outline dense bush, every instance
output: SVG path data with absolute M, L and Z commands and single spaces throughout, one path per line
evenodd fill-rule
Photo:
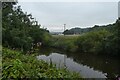
M 63 68 L 64 69 L 56 69 L 55 65 L 51 64 L 49 64 L 41 60 L 37 60 L 34 55 L 29 55 L 27 54 L 25 55 L 20 52 L 15 51 L 5 48 L 3 48 L 3 65 L 2 70 L 3 68 L 2 74 L 2 78 L 4 79 L 8 78 L 8 79 L 12 78 L 10 79 L 17 78 L 57 78 L 55 79 L 60 78 L 67 78 L 65 79 L 69 78 L 70 79 L 77 78 L 81 79 L 80 78 L 79 74 L 75 73 L 72 73 Z
M 117 19 L 116 23 L 112 24 L 114 25 L 109 25 L 112 27 L 108 28 L 110 27 L 106 28 L 103 28 L 99 30 L 95 30 L 87 33 L 79 37 L 77 41 L 76 40 L 76 45 L 78 45 L 78 50 L 82 52 L 93 53 L 98 54 L 102 54 L 109 55 L 118 56 L 119 54 L 120 46 L 119 48 L 120 42 L 120 33 L 119 35 L 120 27 L 120 21 L 118 20 Z
M 107 52 L 106 53 L 108 54 L 117 56 L 120 55 L 119 53 L 120 51 L 120 46 L 119 48 L 120 42 L 120 17 L 113 26 L 112 30 L 110 32 L 113 34 L 109 36 L 106 41 L 106 50 Z
M 101 30 L 99 31 L 93 31 L 85 34 L 79 37 L 77 41 L 76 42 L 77 46 L 78 44 L 78 50 L 82 52 L 91 53 L 97 53 L 95 54 L 102 53 L 103 52 L 105 47 L 105 43 L 107 38 L 110 34 L 111 33 L 106 30 Z

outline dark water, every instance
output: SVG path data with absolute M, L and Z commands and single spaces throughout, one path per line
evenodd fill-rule
M 45 61 L 49 62 L 51 58 L 51 61 L 59 68 L 64 67 L 66 66 L 68 70 L 72 71 L 79 72 L 82 77 L 87 78 L 113 78 L 117 77 L 120 73 L 120 65 L 119 61 L 120 63 L 119 59 L 111 57 L 106 56 L 102 57 L 104 56 L 99 56 L 87 54 L 77 53 L 72 53 L 62 52 L 58 50 L 48 48 L 44 48 L 40 49 L 40 55 L 36 57 L 39 59 L 45 60 Z

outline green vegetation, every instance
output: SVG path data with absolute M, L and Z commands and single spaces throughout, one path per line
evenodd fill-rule
M 68 29 L 63 32 L 63 34 L 67 35 L 80 34 L 91 31 L 92 28 L 73 28 L 69 30 Z
M 119 26 L 120 23 L 119 19 L 115 22 L 117 23 L 101 26 L 95 25 L 94 27 L 90 28 L 83 28 L 85 29 L 78 28 L 74 28 L 72 29 L 67 31 L 68 32 L 70 31 L 70 33 L 73 32 L 79 32 L 80 34 L 80 36 L 65 36 L 58 36 L 58 37 L 50 35 L 48 30 L 40 28 L 41 27 L 38 23 L 32 16 L 31 14 L 24 13 L 20 7 L 21 6 L 12 6 L 16 4 L 16 3 L 9 2 L 9 3 L 6 2 L 1 5 L 3 5 L 2 10 L 3 14 L 2 15 L 3 22 L 2 23 L 3 26 L 2 31 L 3 29 L 2 34 L 3 46 L 6 47 L 13 49 L 15 49 L 14 48 L 25 52 L 31 52 L 37 45 L 35 44 L 41 43 L 42 46 L 45 46 L 58 48 L 63 50 L 66 51 L 74 52 L 77 51 L 88 53 L 102 54 L 103 53 L 113 55 L 118 55 L 119 50 L 120 50 L 118 45 L 119 45 L 120 37 L 119 30 L 120 32 Z M 66 34 L 70 34 L 68 33 L 66 33 Z M 66 31 L 64 33 L 65 35 L 65 33 Z
M 71 35 L 54 36 L 50 35 L 48 30 L 41 28 L 41 25 L 33 18 L 31 14 L 27 14 L 27 12 L 23 12 L 20 6 L 13 6 L 17 4 L 18 3 L 12 2 L 3 2 L 2 5 L 2 44 L 3 44 L 0 48 L 0 50 L 2 46 L 4 47 L 3 52 L 3 71 L 2 78 L 72 78 L 77 78 L 81 77 L 78 74 L 69 72 L 65 69 L 56 69 L 54 64 L 49 64 L 43 61 L 39 61 L 35 58 L 35 54 L 29 54 L 32 53 L 41 46 L 53 47 L 56 48 L 69 52 L 74 52 L 78 51 L 81 53 L 98 54 L 117 56 L 119 55 L 120 46 L 119 48 L 120 40 L 120 18 L 113 24 L 102 26 L 98 26 L 96 25 L 92 28 L 83 29 L 77 30 L 77 28 L 75 29 L 70 30 L 70 33 L 68 29 L 64 34 L 74 34 L 76 30 L 80 35 Z M 18 50 L 16 51 L 13 50 Z M 2 65 L 1 63 L 0 66 Z
M 107 38 L 111 33 L 109 31 L 105 30 L 101 30 L 99 31 L 93 31 L 85 34 L 78 38 L 76 42 L 76 45 L 78 45 L 78 50 L 81 52 L 92 53 L 96 54 L 100 53 L 101 54 L 105 52 L 103 52 L 105 47 L 105 42 Z
M 13 79 L 11 78 L 44 78 L 42 79 L 51 78 L 67 78 L 65 79 L 69 78 L 70 79 L 77 78 L 81 79 L 80 78 L 79 74 L 73 72 L 73 73 L 66 70 L 65 68 L 61 69 L 56 69 L 55 65 L 53 64 L 49 64 L 41 60 L 37 60 L 34 55 L 35 54 L 27 55 L 29 54 L 24 54 L 20 52 L 12 50 L 5 48 L 3 48 L 3 72 L 2 77 L 3 79 L 7 78 L 11 79 L 9 78 Z
M 20 7 L 21 6 L 13 6 L 17 4 L 14 2 L 3 2 L 2 5 L 2 27 L 3 25 L 2 30 L 2 36 L 3 46 L 10 48 L 12 48 L 20 50 L 25 52 L 30 51 L 33 46 L 34 48 L 33 44 L 42 43 L 42 45 L 48 45 L 49 40 L 51 36 L 50 35 L 48 30 L 40 28 L 41 27 L 39 23 L 38 25 L 38 22 L 33 18 L 31 14 L 24 13 Z
M 105 25 L 103 26 L 95 25 L 94 27 L 86 28 L 77 28 L 79 27 L 73 28 L 69 30 L 68 29 L 63 32 L 63 34 L 67 35 L 80 34 L 87 33 L 87 32 L 99 30 L 104 29 L 111 29 L 113 25 L 111 24 L 110 24 L 106 26 Z
M 98 31 L 98 29 L 85 34 L 86 35 L 82 36 L 77 40 L 78 42 L 77 41 L 79 48 L 79 50 L 82 50 L 83 52 L 94 53 L 99 54 L 110 55 L 117 56 L 120 54 L 118 53 L 119 51 L 120 50 L 118 45 L 120 44 L 119 41 L 120 41 L 120 37 L 119 33 L 120 29 L 119 26 L 120 28 L 120 22 L 118 19 L 115 24 L 111 25 L 111 28 L 110 26 L 109 28 L 110 25 L 105 25 L 108 27 L 104 28 L 100 29 Z
M 75 42 L 79 36 L 69 35 L 64 35 L 66 36 L 62 35 L 57 35 L 53 36 L 52 40 L 53 38 L 53 42 L 50 42 L 53 44 L 51 46 L 65 51 L 71 52 L 75 52 L 77 48 L 77 45 L 76 47 Z
M 73 72 L 73 73 L 70 72 L 63 68 L 64 69 L 57 69 L 55 65 L 54 64 L 50 64 L 40 60 L 40 61 L 36 59 L 35 54 L 32 54 L 35 50 L 39 48 L 39 46 L 48 46 L 52 44 L 50 44 L 51 38 L 52 36 L 50 35 L 48 30 L 40 28 L 41 27 L 38 23 L 32 16 L 31 14 L 24 13 L 20 7 L 21 6 L 13 6 L 17 4 L 18 3 L 12 2 L 3 2 L 2 5 L 2 27 L 2 39 L 3 47 L 4 47 L 2 51 L 3 51 L 3 57 L 2 62 L 3 60 L 2 69 L 2 79 L 7 78 L 44 78 L 44 79 L 49 78 L 71 78 L 69 79 L 76 78 L 80 78 L 79 74 Z M 1 49 L 1 45 L 0 47 Z
M 79 35 L 74 36 L 76 35 L 64 35 L 56 37 L 58 35 L 54 36 L 53 35 L 53 40 L 54 38 L 52 46 L 58 48 L 63 49 L 61 50 L 73 52 L 78 51 L 81 53 L 99 54 L 106 55 L 117 56 L 120 54 L 118 53 L 120 49 L 119 45 L 120 43 L 119 44 L 120 40 L 120 33 L 119 35 L 120 27 L 120 22 L 119 18 L 116 22 L 116 23 L 104 26 L 97 26 L 97 25 L 92 28 L 91 29 L 92 30 L 88 31 L 87 30 L 89 29 L 89 27 L 86 31 L 87 31 L 87 32 L 84 32 L 78 36 Z M 76 29 L 78 29 L 77 27 Z M 73 30 L 72 28 L 71 30 Z

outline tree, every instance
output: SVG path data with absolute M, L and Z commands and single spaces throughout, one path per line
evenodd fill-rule
M 17 48 L 21 50 L 25 51 L 25 52 L 30 50 L 32 46 L 31 44 L 33 43 L 44 42 L 45 45 L 47 41 L 48 42 L 47 40 L 51 39 L 48 37 L 46 37 L 50 35 L 48 33 L 49 31 L 45 29 L 40 29 L 40 26 L 36 20 L 35 21 L 31 14 L 27 14 L 27 12 L 24 13 L 21 8 L 21 6 L 16 6 L 16 7 L 12 5 L 14 5 L 17 3 L 8 3 L 4 2 L 2 5 L 3 14 L 2 17 L 3 22 L 2 20 L 3 27 L 2 30 L 3 30 L 2 34 L 3 38 L 2 37 L 3 42 L 3 46 L 13 48 Z

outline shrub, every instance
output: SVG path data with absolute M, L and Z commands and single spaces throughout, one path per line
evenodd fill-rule
M 37 60 L 34 55 L 29 55 L 27 54 L 25 55 L 20 52 L 11 50 L 6 48 L 3 48 L 3 64 L 2 79 L 7 79 L 20 78 L 24 79 L 22 78 L 45 78 L 43 79 L 50 78 L 66 78 L 64 79 L 70 78 L 68 79 L 76 78 L 80 78 L 79 74 L 78 73 L 74 73 L 70 72 L 67 70 L 63 68 L 64 69 L 57 69 L 55 65 L 53 64 L 49 64 L 41 60 Z
M 105 46 L 105 42 L 107 38 L 110 34 L 111 33 L 106 30 L 101 30 L 99 31 L 93 31 L 85 34 L 79 37 L 76 42 L 76 45 L 78 45 L 78 50 L 82 51 L 81 52 L 93 53 L 97 54 L 95 53 L 105 52 L 103 50 Z

